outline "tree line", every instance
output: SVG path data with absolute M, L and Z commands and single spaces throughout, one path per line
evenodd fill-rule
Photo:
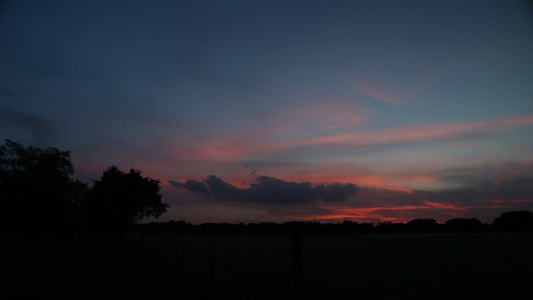
M 168 204 L 162 202 L 160 181 L 149 177 L 143 177 L 141 171 L 134 169 L 124 172 L 113 165 L 104 170 L 100 179 L 94 181 L 92 186 L 72 178 L 74 171 L 69 152 L 52 147 L 43 150 L 32 146 L 27 147 L 7 139 L 4 145 L 0 147 L 0 234 L 24 233 L 36 237 L 45 232 L 59 233 L 67 236 L 78 230 L 91 230 L 113 232 L 121 235 L 127 231 L 148 232 L 195 233 L 238 233 L 261 234 L 310 233 L 430 233 L 453 232 L 533 231 L 533 213 L 526 211 L 514 211 L 503 213 L 490 224 L 485 224 L 474 218 L 454 218 L 441 224 L 432 219 L 416 219 L 406 223 L 383 222 L 375 224 L 349 221 L 333 224 L 325 224 L 315 221 L 294 221 L 281 224 L 268 222 L 247 224 L 209 223 L 195 225 L 181 221 L 172 221 L 164 223 L 135 224 L 146 217 L 158 217 L 167 211 Z
M 90 230 L 111 231 L 122 233 L 133 223 L 149 216 L 158 217 L 167 210 L 168 205 L 162 202 L 160 181 L 142 176 L 141 171 L 132 169 L 128 172 L 123 172 L 113 165 L 104 170 L 101 178 L 94 181 L 92 186 L 72 178 L 74 171 L 69 151 L 62 151 L 53 147 L 42 149 L 32 146 L 26 147 L 18 143 L 6 139 L 5 144 L 0 147 L 0 232 L 6 234 L 21 233 L 36 237 L 45 232 L 52 232 L 68 235 L 77 230 L 85 229 Z
M 338 223 L 323 223 L 316 221 L 293 221 L 282 223 L 267 222 L 243 224 L 217 223 L 205 223 L 197 225 L 191 224 L 184 221 L 154 222 L 146 224 L 137 224 L 132 228 L 135 232 L 148 233 L 178 233 L 201 234 L 300 234 L 386 234 L 409 233 L 463 233 L 486 232 L 533 232 L 533 213 L 528 211 L 512 211 L 503 213 L 490 224 L 484 223 L 475 218 L 453 218 L 442 224 L 433 219 L 415 219 L 405 223 L 380 222 L 376 223 L 360 223 L 348 220 Z

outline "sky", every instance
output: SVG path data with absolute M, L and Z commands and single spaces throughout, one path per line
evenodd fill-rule
M 125 172 L 132 168 L 161 181 L 163 200 L 171 206 L 158 221 L 181 220 L 197 224 L 207 222 L 281 222 L 300 220 L 327 222 L 405 222 L 418 218 L 432 218 L 440 222 L 455 218 L 474 218 L 491 223 L 501 212 L 533 209 L 533 6 L 527 1 L 354 1 L 57 1 L 0 1 L 0 138 L 43 148 L 54 147 L 71 152 L 76 178 L 89 183 L 100 178 L 104 169 L 114 164 Z

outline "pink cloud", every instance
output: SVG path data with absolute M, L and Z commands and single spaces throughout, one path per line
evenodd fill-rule
M 445 123 L 429 125 L 413 125 L 382 129 L 356 133 L 343 133 L 325 134 L 314 137 L 277 139 L 267 132 L 242 132 L 229 137 L 223 137 L 206 140 L 200 146 L 189 148 L 179 154 L 192 157 L 207 158 L 217 161 L 222 161 L 240 158 L 250 155 L 265 155 L 276 152 L 300 147 L 319 146 L 361 146 L 384 145 L 417 141 L 459 134 L 495 126 L 509 126 L 533 123 L 533 116 L 517 117 L 486 121 L 453 123 Z
M 495 120 L 474 122 L 446 123 L 427 125 L 413 125 L 369 131 L 362 133 L 344 133 L 318 137 L 309 139 L 304 142 L 317 144 L 324 143 L 343 145 L 364 146 L 390 144 L 452 135 L 472 130 L 490 126 L 507 126 L 533 123 L 533 116 L 523 116 L 519 117 L 509 118 Z
M 482 130 L 495 126 L 503 129 L 507 127 L 533 123 L 533 116 L 518 117 L 476 122 L 452 123 L 446 123 L 423 126 L 406 126 L 376 130 L 359 133 L 341 133 L 311 138 L 298 138 L 275 140 L 267 133 L 260 132 L 256 135 L 251 131 L 245 131 L 232 136 L 198 142 L 197 146 L 186 148 L 182 147 L 177 150 L 167 165 L 177 165 L 184 170 L 195 170 L 197 176 L 206 176 L 219 166 L 224 166 L 225 171 L 224 178 L 235 177 L 230 182 L 236 184 L 249 179 L 243 176 L 249 171 L 244 172 L 243 163 L 238 163 L 248 159 L 257 160 L 274 153 L 299 147 L 328 146 L 360 146 L 383 145 L 418 141 L 445 136 L 451 136 L 474 130 Z M 437 175 L 417 170 L 391 169 L 390 165 L 384 176 L 374 170 L 362 170 L 360 166 L 345 164 L 340 165 L 329 162 L 319 164 L 292 166 L 286 169 L 276 167 L 272 168 L 266 163 L 260 171 L 266 171 L 265 175 L 275 175 L 290 181 L 329 182 L 348 182 L 355 183 L 365 186 L 384 188 L 408 192 L 409 188 L 426 186 L 435 183 L 439 180 Z M 501 174 L 494 184 L 496 185 L 507 177 L 523 173 L 522 169 L 513 171 L 509 170 Z M 237 167 L 228 167 L 232 164 L 237 164 Z
M 119 169 L 134 168 L 142 170 L 144 175 L 160 179 L 165 187 L 168 180 L 184 181 L 189 179 L 202 180 L 212 174 L 217 174 L 236 187 L 244 188 L 256 178 L 243 166 L 248 157 L 261 161 L 270 154 L 299 147 L 324 145 L 328 146 L 343 145 L 355 146 L 362 145 L 377 145 L 416 141 L 449 135 L 459 134 L 469 130 L 483 130 L 492 126 L 503 128 L 533 123 L 533 115 L 476 122 L 447 123 L 424 126 L 406 126 L 355 133 L 341 133 L 313 138 L 296 138 L 279 140 L 268 130 L 257 133 L 251 129 L 245 129 L 231 136 L 222 136 L 214 140 L 199 136 L 192 145 L 177 140 L 168 140 L 157 159 L 147 160 L 138 160 L 128 159 L 132 164 L 118 163 Z M 362 187 L 373 187 L 381 189 L 383 198 L 416 196 L 416 189 L 424 189 L 441 181 L 441 174 L 426 170 L 388 166 L 383 170 L 370 168 L 364 165 L 345 163 L 344 164 L 328 162 L 308 164 L 269 165 L 268 160 L 264 160 L 263 165 L 259 167 L 258 175 L 274 176 L 287 181 L 321 183 L 352 183 Z M 387 214 L 381 212 L 391 208 L 386 205 L 374 208 L 361 208 L 346 210 L 337 207 L 334 212 L 324 215 L 321 219 L 349 218 L 365 220 L 375 219 L 397 221 L 412 218 L 416 207 L 430 211 L 446 211 L 460 215 L 477 208 L 498 209 L 516 204 L 529 204 L 528 199 L 516 203 L 503 200 L 499 203 L 496 197 L 490 202 L 479 203 L 469 207 L 450 206 L 430 199 L 425 199 L 428 203 L 422 206 L 408 205 Z M 531 167 L 531 162 L 523 162 L 512 168 L 497 168 L 501 172 L 493 179 L 495 187 L 522 174 Z M 105 167 L 85 163 L 76 165 L 76 170 L 84 170 L 100 176 Z M 318 215 L 308 212 L 308 219 L 319 219 Z M 286 214 L 278 217 L 289 218 L 296 215 Z
M 211 174 L 217 174 L 235 186 L 243 187 L 254 179 L 244 165 L 247 159 L 263 161 L 263 165 L 259 167 L 258 175 L 274 176 L 287 181 L 321 183 L 353 183 L 363 187 L 374 187 L 407 193 L 412 193 L 412 189 L 424 189 L 441 181 L 440 174 L 427 170 L 418 170 L 387 165 L 386 170 L 370 169 L 364 165 L 328 162 L 308 164 L 271 165 L 264 157 L 282 151 L 303 147 L 344 145 L 349 146 L 385 145 L 398 143 L 413 142 L 444 136 L 451 136 L 474 130 L 479 131 L 495 127 L 501 129 L 513 126 L 533 123 L 533 116 L 520 116 L 516 117 L 476 122 L 446 123 L 422 126 L 405 126 L 354 133 L 339 133 L 310 138 L 291 138 L 276 140 L 276 136 L 268 130 L 257 132 L 251 129 L 245 129 L 232 135 L 224 136 L 212 139 L 207 136 L 198 137 L 192 145 L 178 140 L 169 140 L 164 146 L 157 160 L 136 160 L 133 165 L 119 164 L 119 168 L 128 168 L 132 167 L 142 170 L 145 175 L 160 179 L 164 182 L 168 180 L 192 179 L 201 180 Z M 531 163 L 524 162 L 513 168 L 502 169 L 494 181 L 494 187 L 515 177 L 531 167 Z M 75 165 L 77 170 L 84 169 L 100 176 L 102 171 L 106 166 L 95 166 L 87 163 Z

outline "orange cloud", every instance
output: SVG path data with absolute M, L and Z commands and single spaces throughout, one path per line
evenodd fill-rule
M 292 211 L 287 215 L 279 215 L 274 218 L 281 219 L 317 220 L 331 222 L 337 222 L 345 220 L 354 220 L 360 222 L 365 222 L 374 221 L 384 222 L 388 221 L 393 222 L 407 222 L 412 220 L 414 215 L 411 211 L 424 210 L 438 214 L 441 211 L 448 211 L 447 215 L 452 215 L 455 217 L 461 217 L 460 212 L 475 209 L 510 209 L 514 206 L 504 203 L 514 201 L 505 201 L 498 205 L 484 204 L 468 206 L 461 206 L 450 203 L 442 203 L 425 201 L 420 205 L 400 205 L 394 206 L 394 202 L 386 206 L 384 205 L 372 207 L 359 207 L 332 205 L 318 205 L 317 207 L 323 210 L 325 213 L 316 214 L 296 213 Z M 395 212 L 392 217 L 389 212 Z M 431 217 L 425 212 L 425 217 Z M 528 202 L 533 202 L 533 200 L 525 200 Z M 489 203 L 493 203 L 493 201 L 485 201 Z
M 381 215 L 379 211 L 386 210 L 398 210 L 396 211 L 427 209 L 427 206 L 412 206 L 390 207 L 372 207 L 358 208 L 347 206 L 327 206 L 323 205 L 318 207 L 329 212 L 328 213 L 322 214 L 315 214 L 301 215 L 295 214 L 283 216 L 278 216 L 275 218 L 284 219 L 316 220 L 327 221 L 331 221 L 354 220 L 360 222 L 365 222 L 369 220 L 375 220 L 397 222 L 406 222 L 410 220 L 409 218 L 404 219 L 400 217 L 390 217 Z

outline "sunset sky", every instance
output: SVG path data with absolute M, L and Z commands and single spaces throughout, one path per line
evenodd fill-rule
M 71 151 L 76 178 L 89 183 L 100 177 L 104 169 L 113 164 L 125 171 L 134 168 L 162 182 L 163 201 L 171 207 L 159 220 L 184 220 L 192 223 L 215 222 L 282 222 L 293 220 L 380 222 L 404 222 L 417 218 L 433 218 L 441 222 L 457 217 L 476 218 L 489 223 L 503 211 L 533 210 L 533 10 L 527 1 L 252 1 L 101 1 L 3 1 L 0 7 L 0 138 L 43 148 L 52 146 Z

